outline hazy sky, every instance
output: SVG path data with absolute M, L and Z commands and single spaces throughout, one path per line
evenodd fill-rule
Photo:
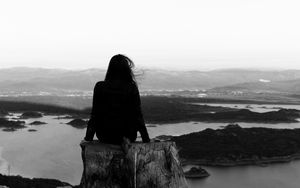
M 203 70 L 219 68 L 243 67 L 248 68 L 289 68 L 300 69 L 300 0 L 294 0 L 157 0 L 144 1 L 140 0 L 102 0 L 93 1 L 63 0 L 1 0 L 0 5 L 0 68 L 18 66 L 43 67 L 77 69 L 94 67 L 99 68 L 106 67 L 111 56 L 117 53 L 126 54 L 134 60 L 138 66 L 177 69 L 192 69 Z

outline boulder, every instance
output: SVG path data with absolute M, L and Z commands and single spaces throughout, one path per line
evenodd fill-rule
M 116 145 L 105 144 L 98 141 L 93 141 L 91 142 L 85 142 L 81 144 L 82 150 L 82 156 L 84 169 L 81 181 L 81 188 L 124 188 L 126 187 L 131 188 L 187 188 L 188 186 L 178 157 L 178 153 L 174 142 L 133 143 L 123 147 Z

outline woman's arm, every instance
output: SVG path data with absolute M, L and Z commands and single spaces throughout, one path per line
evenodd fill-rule
M 91 117 L 89 121 L 88 122 L 87 130 L 86 131 L 86 135 L 84 139 L 84 140 L 88 141 L 92 141 L 95 133 L 95 129 L 92 117 Z
M 139 132 L 140 132 L 143 142 L 150 142 L 150 140 L 145 124 L 142 112 L 141 105 L 140 95 L 138 89 L 136 85 L 134 88 L 133 96 L 133 100 L 134 110 L 135 111 L 134 115 L 136 116 L 138 122 L 137 123 L 137 127 Z
M 96 132 L 95 125 L 95 117 L 97 116 L 96 111 L 96 106 L 98 103 L 98 83 L 97 83 L 94 88 L 93 97 L 93 101 L 91 113 L 86 132 L 86 136 L 85 136 L 84 140 L 88 141 L 92 141 L 95 133 Z

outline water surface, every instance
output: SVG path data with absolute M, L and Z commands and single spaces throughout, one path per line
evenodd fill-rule
M 7 174 L 18 174 L 27 177 L 34 177 L 53 178 L 68 182 L 72 184 L 79 184 L 82 172 L 81 150 L 79 144 L 85 133 L 85 129 L 77 129 L 65 124 L 71 119 L 55 119 L 57 116 L 45 116 L 41 118 L 25 120 L 27 124 L 28 128 L 21 129 L 14 132 L 6 132 L 0 131 L 0 173 Z M 205 167 L 211 175 L 210 177 L 198 180 L 188 180 L 192 188 L 201 187 L 206 188 L 227 187 L 238 188 L 242 187 L 246 188 L 265 187 L 279 188 L 283 187 L 290 188 L 295 188 L 300 186 L 300 161 L 294 161 L 290 163 L 275 164 L 264 167 L 258 166 L 248 166 L 224 168 Z M 217 123 L 187 122 L 174 124 L 156 125 L 148 127 L 149 134 L 152 138 L 159 135 L 180 135 L 198 131 L 208 128 L 218 129 L 226 125 L 225 123 Z M 252 123 L 238 123 L 243 127 L 259 127 L 282 128 L 300 128 L 300 123 L 286 123 L 274 124 Z M 44 125 L 29 126 L 28 123 L 36 120 L 48 123 Z M 36 132 L 28 132 L 28 129 L 36 129 Z M 215 104 L 219 106 L 224 104 Z M 251 107 L 255 110 L 258 109 Z

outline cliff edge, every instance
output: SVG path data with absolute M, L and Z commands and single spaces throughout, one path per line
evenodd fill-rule
M 84 168 L 80 186 L 83 188 L 126 188 L 124 187 L 133 188 L 187 188 L 188 186 L 178 158 L 178 153 L 174 142 L 133 143 L 124 147 L 101 143 L 97 141 L 93 141 L 91 142 L 86 142 L 81 144 L 82 150 L 83 167 Z

